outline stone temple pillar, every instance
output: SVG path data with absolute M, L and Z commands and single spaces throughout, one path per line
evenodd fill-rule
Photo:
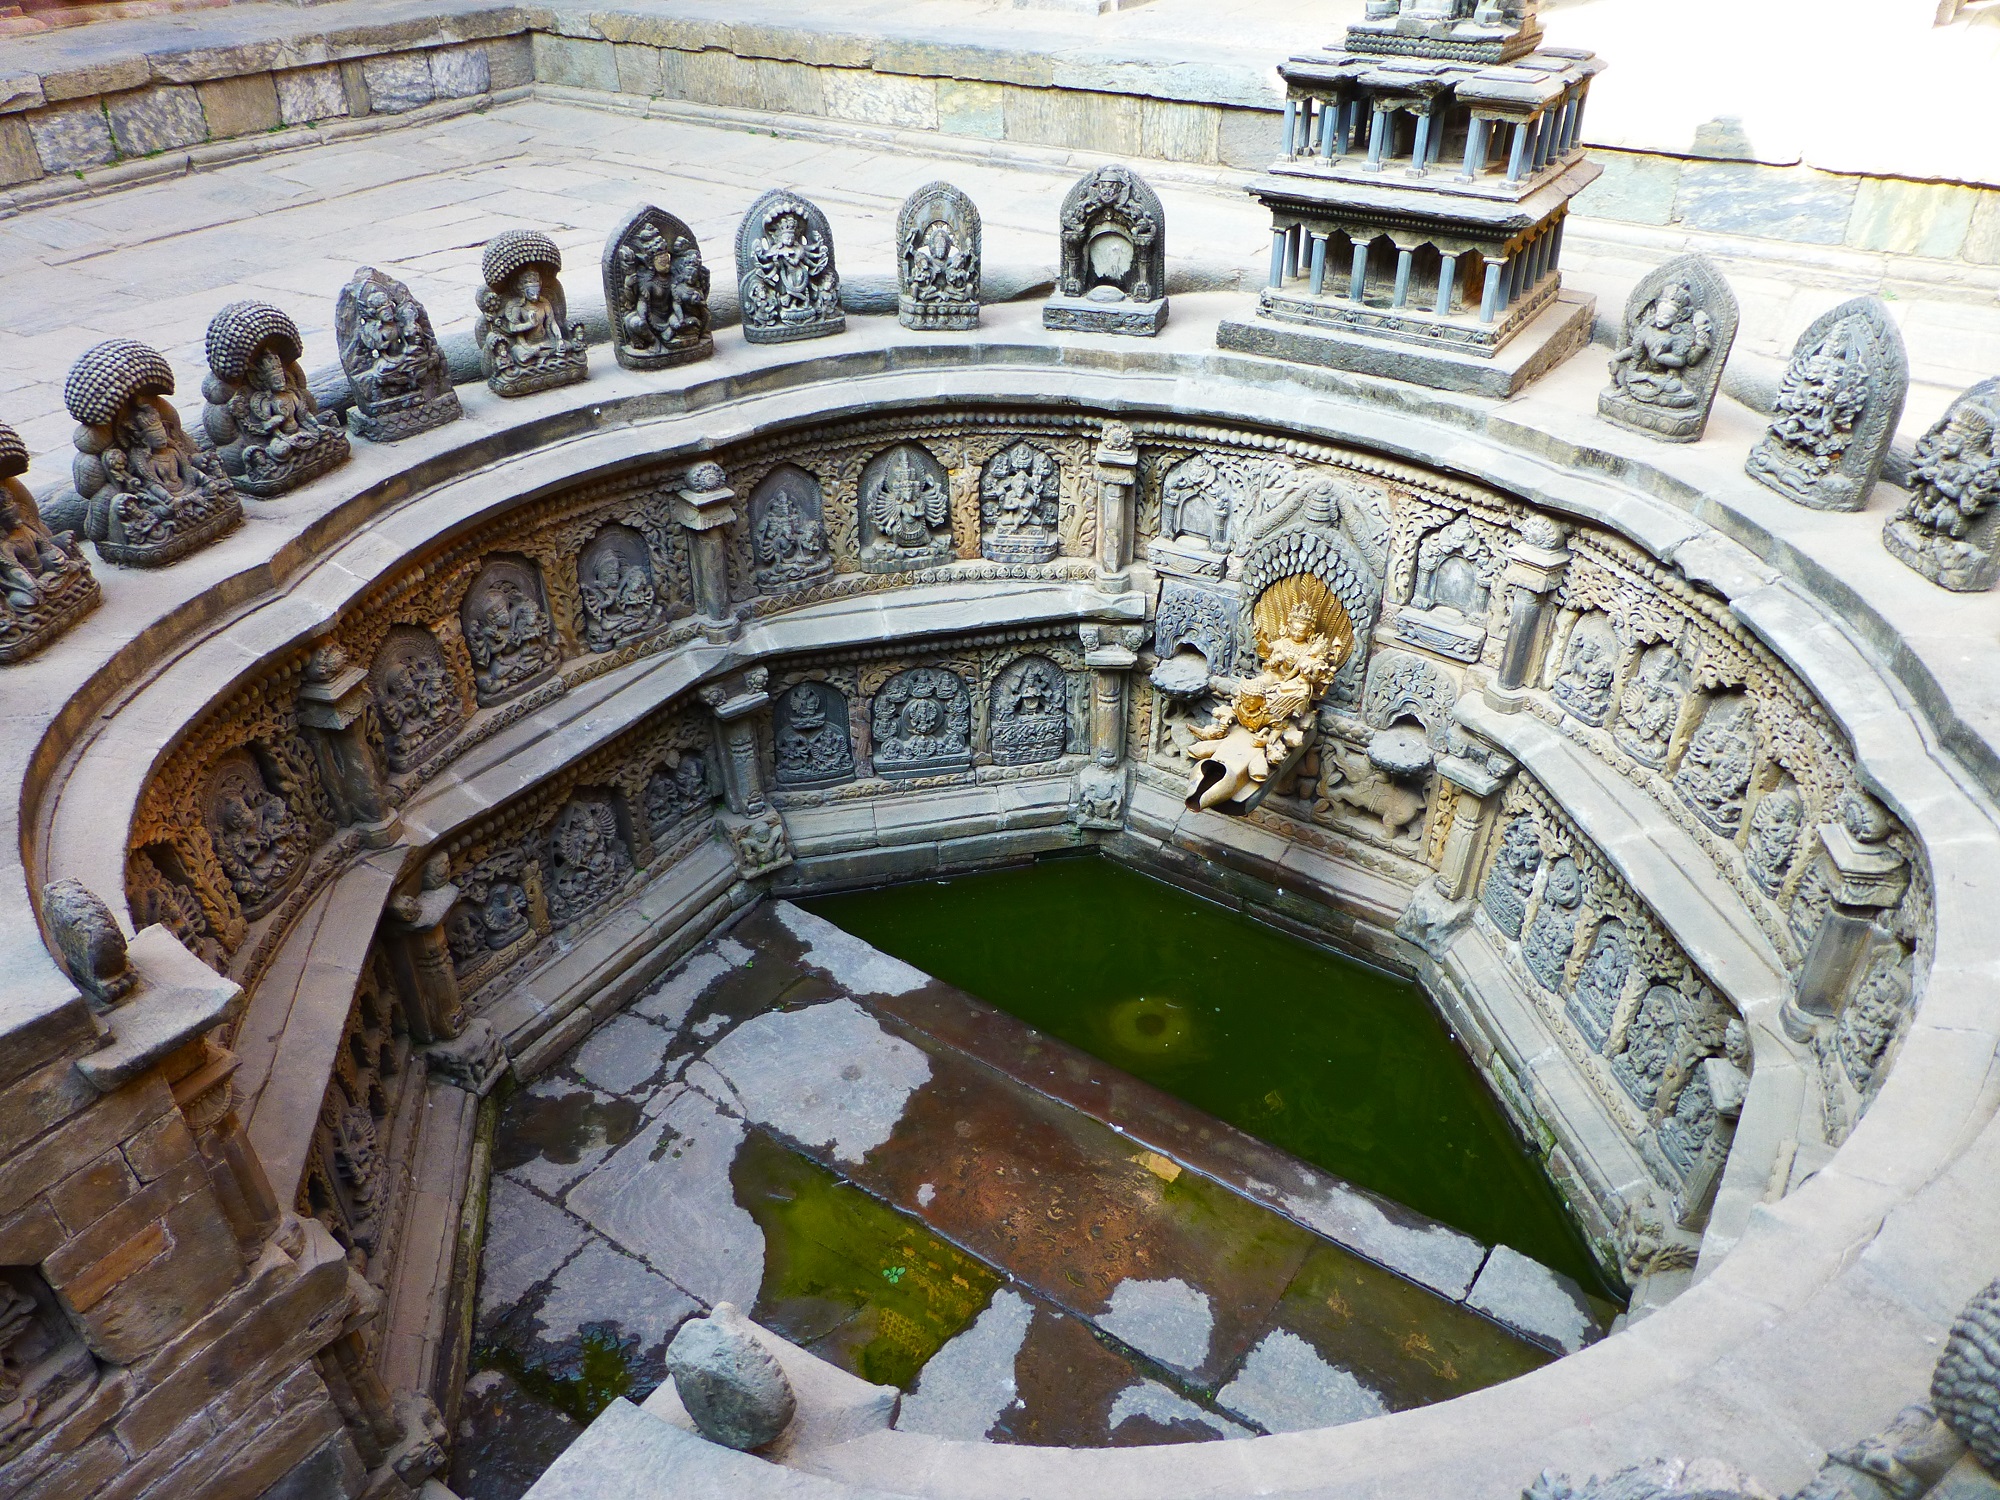
M 460 893 L 449 880 L 449 862 L 443 854 L 434 856 L 424 867 L 421 889 L 416 895 L 397 897 L 390 905 L 389 917 L 382 930 L 393 978 L 402 999 L 411 1037 L 420 1046 L 452 1039 L 465 1030 L 467 1019 L 443 924 Z
M 1445 900 L 1454 903 L 1468 899 L 1508 780 L 1517 766 L 1510 758 L 1465 736 L 1464 753 L 1450 753 L 1438 758 L 1437 769 L 1454 794 L 1455 805 L 1435 881 Z
M 1888 814 L 1874 798 L 1854 792 L 1843 803 L 1841 821 L 1819 826 L 1814 865 L 1831 899 L 1802 964 L 1794 994 L 1780 1012 L 1785 1032 L 1798 1042 L 1808 1039 L 1816 1029 L 1836 1022 L 1873 943 L 1878 919 L 1900 901 L 1908 882 L 1907 861 L 1885 842 L 1890 826 Z
M 1115 766 L 1123 757 L 1126 736 L 1127 702 L 1130 670 L 1137 664 L 1136 651 L 1123 639 L 1129 632 L 1116 627 L 1085 625 L 1080 632 L 1085 649 L 1085 662 L 1093 674 L 1090 722 L 1092 757 L 1098 765 Z
M 1550 599 L 1560 584 L 1570 556 L 1560 529 L 1544 518 L 1530 518 L 1510 550 L 1503 581 L 1508 590 L 1508 633 L 1497 676 L 1486 686 L 1485 697 L 1490 706 L 1504 713 L 1520 709 L 1527 689 L 1539 673 L 1547 643 Z
M 794 862 L 783 817 L 768 801 L 763 786 L 755 717 L 770 704 L 767 669 L 751 668 L 734 681 L 706 687 L 701 695 L 715 717 L 726 808 L 720 820 L 731 845 L 740 876 L 749 879 L 768 874 Z
M 672 504 L 673 520 L 686 531 L 694 596 L 692 602 L 706 637 L 715 643 L 730 640 L 740 633 L 740 624 L 729 604 L 726 559 L 726 529 L 737 521 L 733 490 L 728 487 L 723 469 L 717 463 L 705 462 L 691 468 Z
M 329 643 L 313 651 L 305 670 L 305 681 L 298 694 L 297 717 L 314 744 L 323 783 L 345 824 L 360 826 L 365 846 L 379 849 L 393 842 L 397 821 L 380 768 L 367 735 L 367 716 L 373 706 L 364 669 L 351 664 L 339 646 Z
M 1124 422 L 1109 421 L 1104 424 L 1101 440 L 1094 454 L 1099 493 L 1098 538 L 1099 589 L 1108 593 L 1123 593 L 1128 587 L 1134 528 L 1134 496 L 1138 458 L 1133 433 Z

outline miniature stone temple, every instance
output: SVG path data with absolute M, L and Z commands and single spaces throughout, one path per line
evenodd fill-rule
M 73 439 L 79 455 L 73 462 L 74 498 L 65 496 L 50 508 L 52 524 L 82 531 L 106 561 L 134 566 L 157 566 L 176 560 L 232 528 L 243 518 L 237 491 L 213 450 L 201 449 L 186 433 L 170 401 L 176 385 L 171 368 L 157 351 L 133 340 L 115 339 L 93 346 L 72 366 L 64 385 L 64 401 L 71 416 L 80 424 Z
M 0 665 L 20 660 L 41 649 L 100 601 L 101 593 L 73 531 L 54 532 L 43 522 L 33 497 L 20 477 L 29 467 L 28 450 L 14 429 L 0 422 Z
M 805 198 L 786 190 L 772 189 L 756 200 L 740 224 L 736 245 L 737 271 L 744 339 L 752 343 L 776 343 L 840 333 L 845 329 L 831 229 L 823 213 Z
M 703 359 L 714 353 L 709 304 L 710 275 L 693 234 L 682 220 L 651 204 L 633 208 L 613 230 L 606 243 L 602 263 L 606 311 L 611 326 L 614 355 L 622 367 L 637 370 L 669 368 Z
M 1598 398 L 1599 416 L 1617 425 L 1667 442 L 1698 442 L 1706 426 L 1738 323 L 1737 302 L 1720 274 L 1701 256 L 1685 255 L 1673 259 L 1640 279 L 1627 299 L 1621 337 L 1610 366 L 1611 384 Z
M 393 442 L 459 419 L 463 411 L 426 310 L 405 284 L 372 267 L 361 267 L 341 290 L 335 307 L 335 332 L 341 363 L 355 398 L 347 422 L 352 435 L 374 442 Z
M 1589 341 L 1595 299 L 1563 290 L 1559 257 L 1570 202 L 1600 174 L 1580 149 L 1582 112 L 1591 80 L 1604 66 L 1594 54 L 1537 46 L 1542 34 L 1532 0 L 1370 0 L 1365 19 L 1349 27 L 1345 42 L 1280 64 L 1287 91 L 1278 159 L 1249 190 L 1273 214 L 1269 276 L 1252 318 L 1222 322 L 1217 341 L 1225 347 L 1494 397 L 1510 394 Z
M 2000 512 L 1993 507 L 2000 498 L 2000 376 L 1980 382 L 1961 394 L 1917 443 L 1908 479 L 1909 498 L 1885 527 L 1884 543 L 1891 554 L 1939 586 L 1959 593 L 1990 589 L 2000 571 Z
M 298 362 L 304 349 L 296 325 L 285 312 L 263 301 L 247 300 L 226 305 L 209 324 L 205 347 L 210 373 L 204 384 L 204 426 L 221 464 L 239 490 L 257 497 L 273 497 L 332 470 L 349 458 L 348 437 L 337 417 L 320 411 Z
M 980 311 L 981 257 L 981 222 L 977 208 L 965 194 L 942 180 L 919 188 L 904 201 L 897 219 L 899 322 L 910 329 L 964 330 L 978 326 Z
M 474 331 L 489 388 L 502 397 L 518 397 L 584 380 L 588 373 L 583 325 L 569 321 L 565 296 L 559 278 L 562 262 L 558 246 L 542 231 L 518 229 L 504 231 L 487 242 L 481 261 L 485 285 L 476 295 L 480 315 Z
M 1056 290 L 1044 307 L 1043 325 L 1051 329 L 1155 336 L 1165 324 L 1169 308 L 1165 285 L 1165 217 L 1158 196 L 1138 175 L 1122 165 L 1108 165 L 1078 180 L 1063 201 L 1059 223 L 1060 253 Z
M 1880 300 L 1863 296 L 1844 302 L 1813 321 L 1798 340 L 1780 382 L 1773 419 L 1766 433 L 1750 453 L 1746 468 L 1750 476 L 1790 499 L 1814 509 L 1840 511 L 1862 510 L 1877 480 L 1903 409 L 1909 371 L 1901 337 Z

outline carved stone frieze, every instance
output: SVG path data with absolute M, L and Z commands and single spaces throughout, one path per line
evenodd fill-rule
M 955 672 L 939 667 L 915 667 L 893 676 L 875 696 L 872 712 L 872 761 L 877 774 L 891 777 L 929 774 L 967 767 L 971 764 L 971 703 L 966 684 Z
M 551 922 L 560 926 L 596 911 L 619 892 L 634 870 L 630 839 L 624 828 L 623 810 L 614 794 L 580 791 L 558 812 L 547 839 L 545 890 Z
M 748 533 L 755 562 L 755 582 L 762 588 L 792 588 L 826 576 L 834 567 L 824 520 L 824 502 L 819 479 L 793 464 L 779 464 L 760 481 L 750 496 Z
M 806 680 L 794 685 L 777 698 L 773 712 L 774 754 L 774 779 L 780 787 L 816 786 L 847 780 L 856 773 L 847 695 L 828 681 Z
M 954 557 L 949 476 L 933 454 L 919 444 L 903 442 L 878 454 L 861 472 L 859 493 L 860 557 L 863 568 L 878 572 L 903 572 L 936 566 Z
M 646 538 L 631 527 L 614 523 L 605 527 L 582 551 L 577 561 L 578 593 L 585 643 L 592 651 L 606 652 L 646 634 L 659 620 L 660 600 Z
M 335 306 L 335 332 L 341 363 L 355 399 L 347 420 L 352 435 L 374 442 L 393 442 L 459 419 L 463 412 L 426 309 L 403 283 L 372 267 L 361 267 L 342 289 Z
M 206 352 L 210 373 L 204 383 L 204 427 L 222 467 L 240 491 L 260 498 L 278 495 L 332 470 L 350 457 L 347 433 L 337 417 L 319 410 L 299 362 L 304 348 L 295 324 L 285 312 L 259 300 L 232 302 L 217 313 L 207 328 Z
M 1001 765 L 1034 764 L 1059 759 L 1067 750 L 1071 734 L 1069 710 L 1070 688 L 1063 670 L 1046 656 L 1026 655 L 1009 664 L 996 676 L 990 693 L 986 727 L 987 746 L 994 762 Z
M 416 625 L 397 625 L 386 632 L 370 670 L 370 688 L 384 743 L 385 759 L 392 774 L 410 771 L 448 739 L 464 718 L 465 707 L 437 639 L 428 630 Z
M 1714 832 L 1733 838 L 1740 826 L 1757 751 L 1752 703 L 1742 694 L 1722 694 L 1710 700 L 1690 738 L 1672 780 L 1696 816 Z

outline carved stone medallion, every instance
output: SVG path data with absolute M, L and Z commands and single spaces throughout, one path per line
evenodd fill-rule
M 487 242 L 482 257 L 483 286 L 475 296 L 479 312 L 474 331 L 489 388 L 502 397 L 517 397 L 581 381 L 588 375 L 586 347 L 582 323 L 569 321 L 566 299 L 560 280 L 561 254 L 553 240 L 539 230 L 505 230 Z
M 644 535 L 627 526 L 614 524 L 605 526 L 580 553 L 578 560 L 578 586 L 585 643 L 594 652 L 604 652 L 644 634 L 657 622 L 659 605 L 650 553 Z
M 211 772 L 202 802 L 203 818 L 213 850 L 247 920 L 255 920 L 269 911 L 283 898 L 311 851 L 311 834 L 283 793 L 297 794 L 297 787 L 273 787 L 270 775 L 252 752 L 242 748 L 224 755 Z
M 778 465 L 760 481 L 749 498 L 750 543 L 758 585 L 765 588 L 791 587 L 825 576 L 833 567 L 823 516 L 824 504 L 820 480 L 805 470 L 789 463 Z
M 1737 300 L 1716 268 L 1704 258 L 1693 254 L 1676 257 L 1639 280 L 1627 299 L 1620 343 L 1610 363 L 1611 385 L 1599 395 L 1598 414 L 1611 423 L 1663 441 L 1687 443 L 1699 440 L 1705 427 L 1738 324 Z
M 133 566 L 157 566 L 172 562 L 230 530 L 243 518 L 238 492 L 212 450 L 198 447 L 186 434 L 168 397 L 175 391 L 174 377 L 164 357 L 136 340 L 116 339 L 97 344 L 80 357 L 65 381 L 65 405 L 78 424 L 73 477 L 82 515 L 59 518 L 52 506 L 50 520 L 58 528 L 77 523 L 106 561 Z
M 1908 380 L 1907 361 L 1901 337 L 1880 300 L 1858 297 L 1837 306 L 1814 321 L 1799 338 L 1781 380 L 1772 422 L 1745 465 L 1749 475 L 1794 501 L 1815 509 L 1845 511 L 1862 509 L 1876 481 L 1902 411 Z
M 977 208 L 965 194 L 941 180 L 917 189 L 903 203 L 897 220 L 899 320 L 906 328 L 963 330 L 977 327 L 980 312 L 981 222 Z
M 558 661 L 538 570 L 525 559 L 501 556 L 488 560 L 467 591 L 461 607 L 461 628 L 473 664 L 476 696 L 482 706 L 518 692 L 550 670 Z
M 1890 554 L 1939 586 L 1961 593 L 1990 589 L 2000 568 L 2000 513 L 1993 508 L 2000 497 L 2000 376 L 1980 382 L 1961 394 L 1918 442 L 1908 478 L 1909 498 L 1885 527 L 1884 542 Z
M 397 625 L 388 631 L 376 654 L 369 676 L 374 705 L 383 736 L 386 760 L 390 771 L 400 773 L 413 768 L 448 739 L 464 714 L 459 691 L 448 670 L 442 649 L 430 631 L 414 625 Z
M 980 481 L 983 557 L 1003 563 L 1045 563 L 1055 558 L 1060 546 L 1058 534 L 1060 475 L 1055 459 L 1046 451 L 1024 440 L 1001 451 L 985 464 Z
M 1015 659 L 995 677 L 990 697 L 987 732 L 989 752 L 997 765 L 1037 764 L 1059 758 L 1067 748 L 1069 733 L 1067 678 L 1061 668 L 1047 657 L 1032 655 Z
M 840 690 L 825 682 L 807 681 L 798 683 L 778 698 L 773 712 L 775 781 L 781 786 L 794 787 L 822 785 L 852 779 L 855 770 L 848 701 Z
M 602 268 L 607 317 L 611 325 L 614 356 L 622 367 L 637 370 L 666 368 L 698 361 L 714 353 L 709 304 L 710 273 L 702 259 L 697 240 L 684 222 L 654 205 L 641 205 L 631 210 L 611 232 L 603 251 Z
M 823 213 L 803 196 L 775 188 L 757 199 L 740 224 L 736 245 L 738 280 L 744 338 L 750 343 L 776 343 L 840 333 L 845 327 L 831 230 Z
M 1750 699 L 1739 693 L 1721 695 L 1710 702 L 1690 738 L 1672 780 L 1692 811 L 1708 828 L 1733 839 L 1740 825 L 1756 751 L 1753 708 Z
M 1544 858 L 1534 820 L 1525 814 L 1516 814 L 1505 826 L 1482 890 L 1482 905 L 1495 926 L 1508 938 L 1519 939 L 1522 933 L 1528 896 Z
M 1044 308 L 1044 325 L 1049 328 L 1154 337 L 1164 325 L 1169 310 L 1165 289 L 1164 213 L 1156 193 L 1128 167 L 1114 164 L 1099 168 L 1078 181 L 1064 199 L 1059 223 L 1060 255 L 1057 289 Z
M 1522 957 L 1529 970 L 1550 990 L 1559 990 L 1580 919 L 1584 886 L 1582 874 L 1574 860 L 1565 854 L 1552 862 L 1536 916 L 1523 941 Z
M 268 303 L 251 300 L 231 303 L 217 313 L 207 328 L 206 352 L 210 373 L 204 384 L 204 426 L 222 466 L 239 490 L 265 498 L 286 492 L 346 462 L 350 452 L 347 434 L 338 418 L 319 409 L 299 364 L 303 344 L 291 317 Z
M 893 676 L 875 696 L 872 717 L 873 763 L 876 774 L 889 777 L 927 775 L 966 769 L 971 763 L 971 705 L 966 685 L 958 675 L 944 668 L 916 667 Z
M 628 840 L 621 830 L 617 806 L 609 793 L 578 792 L 559 812 L 549 836 L 546 857 L 546 889 L 550 921 L 559 926 L 597 909 L 619 891 L 634 868 Z
M 53 532 L 44 524 L 33 497 L 19 476 L 28 470 L 28 449 L 14 430 L 0 422 L 0 665 L 24 659 L 57 638 L 68 626 L 99 603 L 102 594 L 74 531 Z
M 393 442 L 459 419 L 463 412 L 426 310 L 403 283 L 372 267 L 360 267 L 340 292 L 335 307 L 335 330 L 340 359 L 355 399 L 346 421 L 353 435 L 374 442 Z
M 953 560 L 949 479 L 941 463 L 924 446 L 906 441 L 877 454 L 863 470 L 859 485 L 860 559 L 864 570 L 880 573 L 904 572 L 939 566 Z

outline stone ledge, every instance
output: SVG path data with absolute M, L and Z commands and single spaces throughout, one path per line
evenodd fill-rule
M 111 1093 L 182 1046 L 230 1019 L 244 995 L 240 986 L 216 975 L 163 926 L 153 925 L 139 931 L 128 943 L 128 958 L 143 980 L 139 992 L 103 1018 L 110 1038 L 99 1050 L 77 1059 L 76 1070 L 100 1093 Z

